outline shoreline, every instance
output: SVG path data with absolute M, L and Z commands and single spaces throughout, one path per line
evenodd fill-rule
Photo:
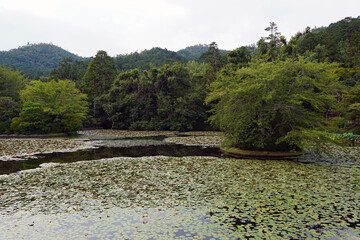
M 7 139 L 0 139 L 0 161 L 12 161 L 25 160 L 33 157 L 38 154 L 43 154 L 57 152 L 75 152 L 79 150 L 83 150 L 95 148 L 92 144 L 83 140 L 59 139 L 53 139 L 45 138 L 47 139 L 35 138 L 22 138 L 24 139 L 17 138 Z
M 64 137 L 68 137 L 69 135 L 65 133 L 61 133 L 61 134 L 48 135 L 44 134 L 45 135 L 40 134 L 26 135 L 22 134 L 18 135 L 0 135 L 0 139 L 18 139 L 35 138 L 45 138 L 43 139 L 51 138 Z

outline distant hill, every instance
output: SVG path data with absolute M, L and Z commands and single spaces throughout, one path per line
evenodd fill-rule
M 348 17 L 340 21 L 333 23 L 326 27 L 312 29 L 308 28 L 304 31 L 296 34 L 291 41 L 294 41 L 295 52 L 300 55 L 306 55 L 309 53 L 316 54 L 316 59 L 322 61 L 327 59 L 331 62 L 338 62 L 347 67 L 360 67 L 360 17 L 354 18 Z M 28 77 L 34 79 L 48 75 L 52 70 L 57 68 L 59 62 L 66 58 L 71 58 L 72 62 L 89 60 L 91 58 L 83 58 L 52 44 L 41 43 L 39 44 L 31 44 L 7 51 L 0 51 L 0 65 L 5 65 L 19 70 Z M 185 62 L 192 61 L 197 61 L 200 56 L 209 49 L 209 45 L 205 44 L 200 44 L 187 47 L 176 52 L 160 48 L 154 48 L 140 52 L 116 56 L 114 59 L 118 70 L 128 70 L 136 68 L 143 70 L 148 70 L 151 66 L 158 67 L 168 62 L 175 61 Z M 255 46 L 246 46 L 253 53 L 257 52 Z M 220 50 L 221 55 L 225 55 L 228 51 L 224 50 Z
M 316 28 L 311 30 L 308 28 L 302 33 L 298 32 L 295 36 L 296 38 L 297 50 L 299 54 L 303 54 L 307 51 L 312 51 L 319 55 L 322 55 L 327 58 L 332 62 L 338 62 L 343 63 L 348 66 L 359 65 L 360 59 L 360 17 L 354 18 L 349 17 L 331 24 L 327 27 Z
M 209 46 L 210 45 L 204 44 L 197 44 L 199 45 L 190 46 L 185 48 L 178 51 L 177 54 L 183 57 L 188 61 L 197 61 L 200 56 L 208 50 Z M 221 49 L 219 50 L 221 55 L 224 55 L 229 51 L 225 50 L 221 50 Z
M 188 60 L 175 52 L 160 48 L 151 48 L 153 49 L 143 51 L 139 53 L 137 52 L 129 54 L 116 56 L 114 59 L 118 69 L 121 70 L 128 70 L 132 69 L 137 68 L 144 70 L 148 69 L 152 66 L 158 67 L 170 61 L 176 61 L 185 62 Z
M 0 65 L 6 65 L 9 67 L 13 67 L 19 70 L 23 73 L 30 78 L 37 78 L 41 76 L 47 75 L 55 68 L 57 68 L 59 62 L 65 58 L 71 57 L 73 61 L 79 60 L 77 61 L 85 60 L 85 58 L 80 57 L 61 48 L 52 44 L 41 43 L 39 44 L 31 44 L 7 51 L 0 51 Z

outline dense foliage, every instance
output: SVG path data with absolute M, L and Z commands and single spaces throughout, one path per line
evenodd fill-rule
M 343 98 L 341 105 L 343 109 L 342 122 L 343 123 L 341 127 L 353 132 L 360 133 L 360 85 L 359 83 L 356 85 L 348 91 L 344 93 Z
M 344 129 L 357 131 L 359 127 L 358 80 L 359 69 L 354 67 L 354 61 L 350 64 L 330 56 L 328 41 L 324 46 L 316 44 L 314 48 L 301 52 L 302 45 L 301 38 L 305 39 L 311 32 L 308 28 L 303 36 L 297 35 L 287 42 L 284 36 L 279 32 L 276 24 L 272 22 L 266 29 L 269 35 L 260 39 L 257 44 L 257 54 L 250 57 L 244 48 L 228 53 L 228 59 L 231 64 L 221 69 L 212 85 L 211 92 L 207 99 L 208 103 L 212 101 L 215 105 L 211 119 L 212 123 L 226 133 L 227 140 L 224 145 L 250 150 L 268 150 L 273 151 L 298 150 L 306 146 L 328 139 L 328 131 L 338 131 L 341 129 L 327 128 L 335 125 Z M 346 37 L 353 38 L 360 29 L 356 19 L 347 18 L 320 31 L 327 33 L 326 40 L 331 36 L 342 36 L 338 41 L 348 41 Z M 334 28 L 334 26 L 341 26 L 345 23 L 352 27 L 344 28 L 350 33 L 346 35 L 342 28 Z M 339 61 L 342 65 L 329 64 L 328 61 Z M 357 52 L 350 51 L 352 55 L 348 56 L 347 61 Z
M 89 110 L 85 124 L 89 127 L 95 127 L 149 130 L 187 130 L 208 128 L 207 119 L 209 110 L 213 109 L 212 126 L 228 133 L 227 145 L 253 149 L 285 150 L 301 148 L 306 140 L 326 135 L 327 130 L 338 133 L 347 132 L 360 133 L 359 120 L 360 69 L 359 60 L 360 18 L 346 18 L 327 27 L 306 30 L 298 33 L 289 40 L 282 35 L 273 21 L 265 30 L 269 35 L 260 39 L 255 46 L 243 46 L 228 52 L 219 49 L 215 41 L 208 45 L 197 45 L 175 52 L 159 48 L 123 55 L 112 58 L 104 51 L 99 51 L 93 59 L 87 61 L 49 44 L 31 45 L 7 52 L 13 54 L 23 54 L 22 61 L 28 64 L 36 60 L 40 65 L 45 58 L 48 65 L 57 66 L 47 77 L 42 65 L 38 69 L 44 72 L 40 82 L 32 82 L 22 93 L 22 103 L 18 94 L 27 82 L 19 71 L 0 66 L 0 90 L 1 132 L 8 132 L 11 118 L 18 116 L 13 122 L 13 127 L 20 126 L 21 121 L 30 122 L 28 115 L 34 113 L 34 122 L 41 112 L 47 113 L 45 127 L 41 132 L 72 131 L 80 128 L 86 112 L 84 107 L 80 115 L 61 112 L 64 108 L 72 109 L 67 103 L 76 100 L 70 97 L 65 105 L 58 96 L 66 96 L 51 91 L 68 91 L 64 86 L 71 84 L 71 89 L 80 88 L 81 106 L 85 106 L 84 94 L 88 95 L 87 102 Z M 33 89 L 35 85 L 39 92 L 52 92 L 55 96 L 45 98 Z M 31 61 L 26 59 L 32 54 L 36 56 Z M 6 52 L 1 52 L 0 59 L 9 59 L 3 57 Z M 7 61 L 8 66 L 15 65 Z M 207 105 L 203 104 L 207 96 Z
M 206 44 L 197 44 L 199 45 L 190 46 L 180 50 L 177 52 L 179 55 L 183 57 L 189 61 L 197 61 L 201 55 L 208 51 L 208 50 L 210 46 Z M 224 50 L 219 50 L 219 51 L 221 55 L 225 55 L 228 51 Z
M 29 77 L 35 79 L 50 73 L 52 69 L 56 68 L 58 63 L 64 58 L 70 57 L 74 60 L 85 60 L 85 59 L 69 52 L 52 44 L 39 43 L 41 44 L 30 44 L 8 51 L 4 51 L 0 52 L 0 65 L 4 64 L 11 67 L 18 69 Z
M 61 80 L 57 81 L 53 80 L 48 82 L 32 81 L 25 89 L 20 92 L 21 100 L 24 104 L 19 118 L 13 119 L 12 126 L 12 130 L 16 133 L 32 134 L 33 133 L 66 132 L 74 132 L 82 128 L 82 122 L 85 118 L 87 113 L 87 108 L 86 95 L 79 92 L 79 90 L 75 87 L 75 83 L 68 80 Z
M 99 96 L 109 90 L 115 77 L 116 77 L 117 71 L 114 61 L 105 51 L 99 51 L 96 55 L 90 62 L 86 72 L 80 84 L 80 88 L 82 92 L 87 94 L 90 102 L 92 102 L 95 97 Z
M 12 69 L 7 68 L 4 66 L 0 66 L 0 134 L 8 133 L 11 121 L 11 119 L 15 117 L 19 114 L 20 110 L 20 106 L 18 102 L 20 99 L 19 91 L 25 87 L 25 83 L 26 81 L 23 77 L 20 72 Z
M 169 62 L 178 62 L 178 61 L 182 62 L 186 62 L 187 59 L 181 56 L 175 52 L 160 48 L 151 48 L 153 49 L 143 51 L 139 53 L 137 52 L 125 55 L 119 55 L 114 58 L 116 65 L 119 70 L 125 71 L 137 68 L 141 70 L 148 70 L 152 67 L 159 67 Z
M 348 67 L 356 66 L 360 67 L 360 17 L 354 18 L 349 17 L 332 24 L 325 28 L 317 28 L 310 30 L 309 28 L 303 33 L 298 33 L 296 36 L 296 49 L 298 54 L 304 54 L 308 51 L 319 52 L 323 59 L 327 58 L 329 61 L 342 63 Z
M 298 149 L 303 145 L 303 141 L 312 136 L 308 131 L 320 129 L 324 121 L 323 115 L 335 105 L 336 77 L 327 70 L 333 66 L 328 64 L 310 62 L 303 59 L 297 60 L 288 60 L 278 62 L 269 62 L 253 61 L 248 68 L 242 68 L 234 72 L 224 70 L 213 85 L 213 89 L 207 101 L 217 101 L 214 114 L 211 118 L 213 123 L 226 133 L 229 145 L 250 150 L 285 150 Z
M 85 74 L 89 64 L 89 61 L 74 61 L 69 57 L 64 59 L 58 63 L 58 67 L 57 69 L 53 69 L 50 73 L 50 77 L 51 79 L 62 80 L 71 80 L 75 82 L 78 88 L 80 81 L 81 81 Z
M 9 130 L 12 118 L 17 117 L 20 111 L 20 107 L 18 103 L 13 100 L 12 98 L 6 97 L 0 97 L 0 134 L 9 133 Z
M 19 91 L 25 87 L 25 80 L 24 78 L 19 71 L 14 70 L 7 68 L 4 66 L 0 66 L 0 97 L 9 97 L 17 101 L 19 100 Z
M 109 93 L 96 99 L 95 104 L 95 114 L 105 126 L 121 129 L 146 130 L 185 130 L 203 127 L 206 117 L 204 102 L 205 94 L 201 84 L 194 79 L 195 75 L 191 76 L 189 70 L 184 64 L 178 63 L 166 65 L 160 68 L 152 68 L 151 70 L 142 72 L 136 69 L 131 71 L 125 72 L 119 75 Z

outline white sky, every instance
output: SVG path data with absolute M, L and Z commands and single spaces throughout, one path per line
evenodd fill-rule
M 86 57 L 94 56 L 98 50 L 105 50 L 111 56 L 149 49 L 153 47 L 160 47 L 175 51 L 195 44 L 216 42 L 221 49 L 231 50 L 241 46 L 255 43 L 262 37 L 268 34 L 263 30 L 272 22 L 277 23 L 279 31 L 288 39 L 298 31 L 302 31 L 308 26 L 313 27 L 327 26 L 346 17 L 356 17 L 360 15 L 360 0 L 254 0 L 248 1 L 234 0 L 70 0 L 0 0 L 0 50 L 8 50 L 31 43 L 52 43 L 78 55 Z

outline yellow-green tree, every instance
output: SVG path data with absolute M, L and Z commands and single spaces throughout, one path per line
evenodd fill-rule
M 322 135 L 325 123 L 323 116 L 325 112 L 335 106 L 336 100 L 333 94 L 336 90 L 336 76 L 327 70 L 333 65 L 313 62 L 303 59 L 297 60 L 288 60 L 277 62 L 267 62 L 257 61 L 250 63 L 250 67 L 242 68 L 231 74 L 221 74 L 212 86 L 212 91 L 206 101 L 216 103 L 211 122 L 227 134 L 227 145 L 250 150 L 270 150 L 275 151 L 297 149 L 301 148 L 312 139 L 316 139 Z
M 43 112 L 50 116 L 51 131 L 58 131 L 73 132 L 82 127 L 82 122 L 86 117 L 88 109 L 87 98 L 86 94 L 81 93 L 75 86 L 75 83 L 69 80 L 58 80 L 60 81 L 51 80 L 50 82 L 32 81 L 25 89 L 20 92 L 21 101 L 24 103 L 30 102 L 35 103 L 40 105 Z

